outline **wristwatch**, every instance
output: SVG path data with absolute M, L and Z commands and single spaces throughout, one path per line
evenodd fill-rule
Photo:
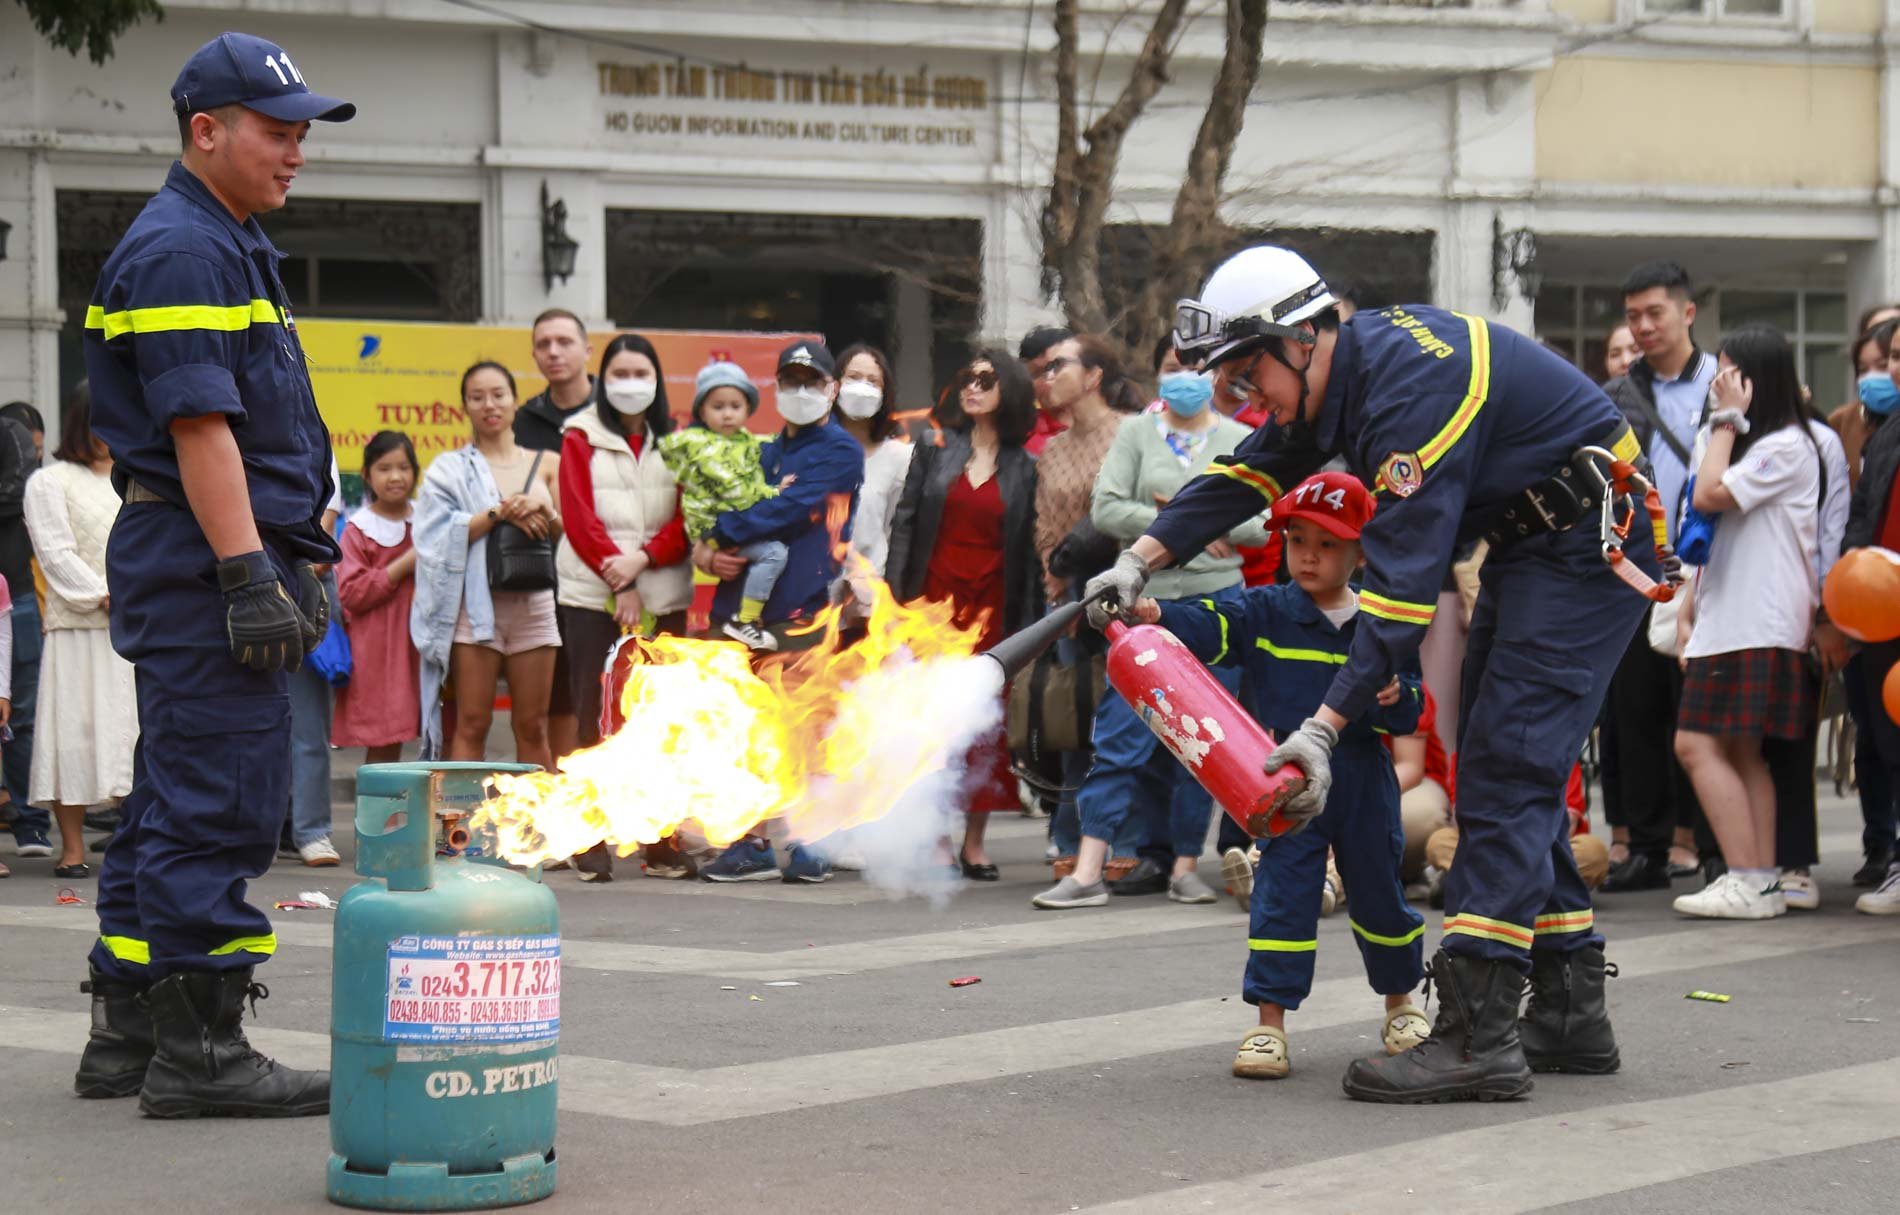
M 489 507 L 486 513 L 491 523 L 499 520 L 498 507 Z

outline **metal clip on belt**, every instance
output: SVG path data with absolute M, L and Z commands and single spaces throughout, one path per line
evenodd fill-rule
M 127 479 L 122 502 L 127 505 L 139 503 L 162 503 L 167 500 L 135 481 Z
M 1573 462 L 1584 462 L 1599 482 L 1601 502 L 1599 531 L 1603 560 L 1630 588 L 1655 603 L 1671 602 L 1681 580 L 1681 565 L 1667 541 L 1666 518 L 1657 489 L 1633 464 L 1598 446 L 1586 446 L 1573 455 Z M 1665 575 L 1663 583 L 1656 582 L 1625 556 L 1624 543 L 1637 516 L 1638 495 L 1651 523 L 1654 542 Z M 1626 506 L 1619 519 L 1617 507 L 1620 502 Z

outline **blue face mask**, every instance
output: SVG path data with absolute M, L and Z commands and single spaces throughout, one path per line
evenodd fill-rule
M 1900 388 L 1887 372 L 1870 372 L 1857 381 L 1857 394 L 1866 411 L 1881 416 L 1892 414 L 1900 403 Z
M 1213 390 L 1212 378 L 1202 373 L 1190 371 L 1178 371 L 1162 376 L 1159 382 L 1159 397 L 1170 410 L 1182 417 L 1193 417 L 1202 412 L 1211 401 Z

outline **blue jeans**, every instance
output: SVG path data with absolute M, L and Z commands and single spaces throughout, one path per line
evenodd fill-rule
M 307 660 L 289 679 L 291 714 L 291 782 L 289 816 L 291 841 L 299 848 L 332 834 L 331 775 L 331 741 L 334 704 L 332 687 Z M 333 620 L 340 618 L 333 573 L 324 577 Z
M 12 741 L 0 745 L 0 775 L 10 796 L 15 817 L 12 829 L 17 840 L 23 833 L 45 835 L 51 823 L 48 809 L 28 805 L 37 691 L 39 681 L 43 643 L 38 605 L 32 586 L 16 589 L 11 621 L 13 647 L 11 717 Z
M 748 562 L 743 578 L 742 599 L 763 603 L 769 600 L 778 580 L 788 564 L 788 545 L 778 541 L 759 541 L 739 547 L 738 551 Z

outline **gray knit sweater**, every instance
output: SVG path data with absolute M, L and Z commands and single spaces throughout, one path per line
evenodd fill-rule
M 1125 420 L 1109 449 L 1095 484 L 1091 515 L 1095 528 L 1127 545 L 1143 534 L 1158 515 L 1157 495 L 1170 499 L 1190 480 L 1204 472 L 1215 457 L 1229 454 L 1252 431 L 1222 414 L 1186 466 L 1169 444 L 1161 421 L 1169 415 L 1157 412 L 1134 415 Z M 1151 577 L 1145 593 L 1159 600 L 1205 595 L 1241 584 L 1241 558 L 1216 558 L 1203 551 Z M 1235 528 L 1227 537 L 1231 544 L 1250 547 L 1265 544 L 1266 534 L 1261 516 L 1255 516 Z

